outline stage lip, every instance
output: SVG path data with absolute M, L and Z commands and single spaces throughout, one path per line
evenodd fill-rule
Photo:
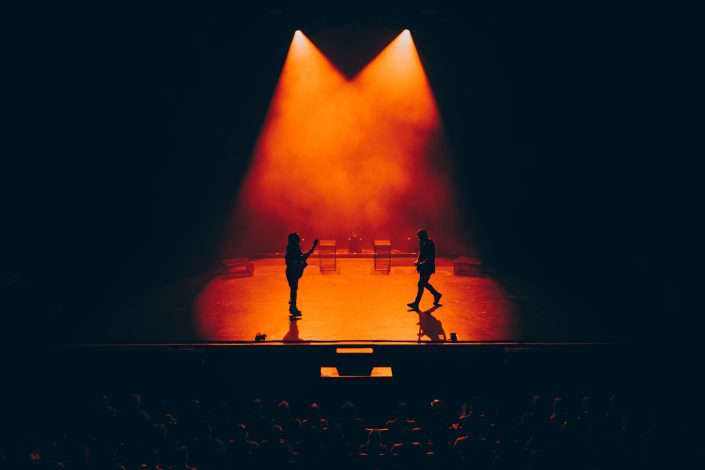
M 475 347 L 492 346 L 509 348 L 534 347 L 586 347 L 635 346 L 633 343 L 613 341 L 525 341 L 493 340 L 430 342 L 379 340 L 368 341 L 362 340 L 342 340 L 338 341 L 316 340 L 296 341 L 268 340 L 266 341 L 214 341 L 192 342 L 152 342 L 130 343 L 65 343 L 45 344 L 48 347 L 85 348 L 194 348 L 215 347 L 285 347 L 328 346 L 355 345 L 375 347 L 393 346 L 428 347 Z

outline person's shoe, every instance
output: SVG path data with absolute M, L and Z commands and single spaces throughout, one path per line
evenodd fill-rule
M 417 302 L 411 302 L 406 305 L 415 310 L 418 310 L 419 308 L 419 303 Z
M 290 315 L 292 316 L 296 316 L 297 317 L 302 315 L 302 312 L 298 310 L 294 310 L 296 311 L 290 311 Z
M 434 300 L 433 305 L 438 306 L 439 304 L 440 298 L 441 300 L 442 294 L 440 293 L 436 293 L 438 294 L 434 295 Z

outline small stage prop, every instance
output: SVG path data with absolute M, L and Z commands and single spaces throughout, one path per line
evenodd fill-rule
M 320 272 L 335 272 L 337 268 L 337 249 L 336 240 L 320 240 L 317 251 L 319 259 Z
M 348 238 L 349 244 L 349 252 L 353 254 L 357 254 L 362 253 L 362 238 L 357 232 L 353 232 Z
M 478 275 L 481 271 L 481 262 L 478 258 L 464 257 L 459 257 L 454 260 L 454 275 Z
M 231 259 L 224 259 L 222 262 L 223 267 L 219 273 L 220 277 L 225 279 L 244 276 L 250 276 L 254 275 L 254 263 L 247 258 L 235 258 Z
M 391 270 L 391 240 L 374 240 L 374 267 L 375 271 L 380 271 L 388 274 Z

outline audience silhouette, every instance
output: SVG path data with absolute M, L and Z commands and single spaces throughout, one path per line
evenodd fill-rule
M 587 395 L 573 394 L 552 396 L 550 411 L 541 395 L 525 401 L 522 393 L 474 397 L 466 402 L 433 400 L 422 402 L 399 403 L 392 419 L 384 419 L 385 407 L 376 406 L 376 411 L 359 418 L 356 405 L 347 400 L 339 409 L 339 416 L 327 418 L 317 402 L 300 409 L 308 416 L 302 421 L 296 403 L 252 401 L 244 410 L 233 412 L 227 402 L 150 398 L 146 407 L 141 396 L 116 393 L 60 406 L 50 406 L 26 423 L 3 422 L 0 449 L 1 468 L 52 468 L 91 469 L 95 468 L 192 469 L 268 468 L 278 466 L 305 468 L 463 468 L 536 468 L 663 468 L 685 462 L 685 458 L 703 456 L 699 447 L 685 444 L 698 442 L 697 434 L 690 434 L 666 413 L 658 413 L 657 403 L 631 402 L 627 408 L 616 396 L 600 395 L 601 401 Z

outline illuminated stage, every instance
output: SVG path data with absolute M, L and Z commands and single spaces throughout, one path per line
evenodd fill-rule
M 299 286 L 299 307 L 304 313 L 298 321 L 290 321 L 288 310 L 288 292 L 282 259 L 262 259 L 255 261 L 255 275 L 229 279 L 213 278 L 198 295 L 193 309 L 199 335 L 203 340 L 252 341 L 258 333 L 265 333 L 267 341 L 343 341 L 384 342 L 451 341 L 450 334 L 455 333 L 459 341 L 494 341 L 515 338 L 518 330 L 515 305 L 499 283 L 491 278 L 454 275 L 452 261 L 445 259 L 439 260 L 436 273 L 430 281 L 443 295 L 439 306 L 434 309 L 432 296 L 426 291 L 421 302 L 421 312 L 415 312 L 405 305 L 415 297 L 418 276 L 409 258 L 395 258 L 389 274 L 374 271 L 373 258 L 339 258 L 336 272 L 320 272 L 318 259 L 312 259 Z
M 390 274 L 374 271 L 374 258 L 370 253 L 346 254 L 338 255 L 336 271 L 321 273 L 315 253 L 300 283 L 298 307 L 303 311 L 302 319 L 291 322 L 288 311 L 288 288 L 283 257 L 276 255 L 254 259 L 254 276 L 223 278 L 217 270 L 177 279 L 156 281 L 150 286 L 128 293 L 122 284 L 117 284 L 102 306 L 85 315 L 62 319 L 51 326 L 54 334 L 72 344 L 200 344 L 205 343 L 254 344 L 257 333 L 266 335 L 265 344 L 311 344 L 347 342 L 414 345 L 444 342 L 449 345 L 480 342 L 499 343 L 578 343 L 622 340 L 625 333 L 619 328 L 608 330 L 595 312 L 570 301 L 562 302 L 536 295 L 530 288 L 494 273 L 471 276 L 454 274 L 452 259 L 437 257 L 437 270 L 430 282 L 443 294 L 440 307 L 433 309 L 433 297 L 426 291 L 421 302 L 421 314 L 410 309 L 405 305 L 414 299 L 418 277 L 412 264 L 415 258 L 407 254 L 392 254 Z M 457 343 L 452 342 L 451 333 L 455 333 Z
M 482 244 L 475 244 L 470 200 L 489 188 L 481 162 L 490 160 L 483 153 L 454 155 L 435 96 L 411 32 L 357 26 L 349 31 L 295 32 L 292 39 L 279 44 L 281 73 L 274 84 L 259 134 L 253 137 L 250 159 L 241 161 L 233 174 L 224 173 L 226 191 L 196 207 L 212 213 L 198 223 L 210 220 L 217 229 L 198 242 L 191 241 L 190 256 L 175 236 L 188 217 L 154 231 L 163 235 L 165 247 L 157 236 L 145 244 L 144 261 L 131 261 L 117 278 L 100 285 L 98 299 L 87 299 L 84 317 L 58 318 L 51 333 L 77 343 L 136 343 L 159 344 L 216 342 L 253 343 L 258 336 L 270 344 L 336 342 L 388 343 L 601 341 L 622 337 L 612 316 L 595 314 L 604 309 L 599 300 L 609 290 L 599 275 L 584 276 L 578 260 L 590 257 L 570 251 L 571 266 L 556 262 L 542 267 L 551 237 L 527 238 L 525 247 L 506 222 L 496 222 L 509 239 L 498 242 L 495 253 L 482 253 Z M 218 259 L 232 258 L 232 268 L 242 268 L 234 258 L 282 249 L 288 233 L 296 231 L 305 238 L 302 248 L 306 251 L 315 237 L 343 242 L 354 233 L 360 240 L 394 240 L 395 249 L 416 250 L 416 231 L 423 226 L 444 253 L 478 253 L 498 272 L 481 276 L 455 276 L 452 259 L 439 259 L 431 282 L 444 296 L 436 309 L 427 291 L 419 313 L 406 307 L 415 297 L 417 279 L 412 256 L 392 256 L 390 273 L 375 272 L 372 255 L 338 256 L 336 271 L 323 273 L 315 257 L 300 283 L 298 305 L 304 317 L 290 322 L 287 300 L 289 295 L 282 255 L 257 257 L 243 270 L 252 276 L 225 278 L 208 271 Z M 348 54 L 328 54 L 349 34 L 358 39 L 378 38 L 354 71 L 336 64 Z M 504 214 L 508 202 L 493 188 L 482 201 L 495 209 L 487 213 Z M 224 198 L 232 196 L 233 187 L 238 187 L 234 203 L 228 210 Z M 186 200 L 172 202 L 178 214 Z M 598 299 L 574 298 L 570 291 Z M 506 241 L 511 249 L 504 255 L 501 248 Z M 536 221 L 520 219 L 526 226 L 533 226 Z

